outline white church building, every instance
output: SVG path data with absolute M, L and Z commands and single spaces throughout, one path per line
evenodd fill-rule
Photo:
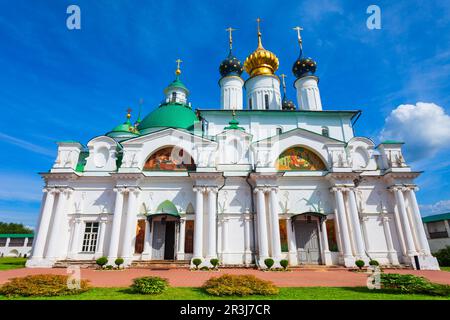
M 402 142 L 385 141 L 376 146 L 370 138 L 356 136 L 353 127 L 361 113 L 357 110 L 323 110 L 314 60 L 304 56 L 300 34 L 301 28 L 297 28 L 300 53 L 292 68 L 297 96 L 297 106 L 286 97 L 285 75 L 276 75 L 279 63 L 277 56 L 263 47 L 258 25 L 258 47 L 241 63 L 232 53 L 231 28 L 229 56 L 220 64 L 220 109 L 193 109 L 189 100 L 189 89 L 182 83 L 179 59 L 175 80 L 164 90 L 165 100 L 147 116 L 132 123 L 129 111 L 126 121 L 107 133 L 93 138 L 85 146 L 75 141 L 59 141 L 57 158 L 52 168 L 40 176 L 46 181 L 38 226 L 28 267 L 51 267 L 60 262 L 92 261 L 105 255 L 112 265 L 117 257 L 123 257 L 127 266 L 144 261 L 191 261 L 195 258 L 202 258 L 202 265 L 209 265 L 212 258 L 218 258 L 221 265 L 252 266 L 264 267 L 264 259 L 273 258 L 277 267 L 281 259 L 287 259 L 290 265 L 339 265 L 354 267 L 355 261 L 375 259 L 382 265 L 400 265 L 423 269 L 439 269 L 437 261 L 431 254 L 415 194 L 417 187 L 414 181 L 420 174 L 409 167 L 402 155 Z

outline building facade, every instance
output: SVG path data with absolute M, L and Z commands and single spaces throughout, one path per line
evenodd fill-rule
M 424 217 L 423 220 L 424 226 L 429 243 L 431 251 L 433 253 L 445 248 L 450 245 L 450 213 L 445 213 Z
M 126 266 L 136 261 L 202 259 L 202 265 L 209 265 L 212 258 L 218 258 L 222 265 L 256 265 L 264 269 L 264 259 L 273 258 L 277 267 L 281 259 L 287 259 L 290 265 L 311 264 L 354 266 L 356 260 L 376 259 L 383 265 L 406 265 L 423 269 L 438 269 L 437 260 L 431 255 L 415 194 L 417 187 L 413 181 L 421 174 L 412 170 L 402 157 L 402 142 L 386 141 L 377 146 L 368 138 L 355 136 L 353 127 L 360 114 L 358 110 L 323 110 L 316 73 L 317 63 L 311 58 L 304 57 L 301 38 L 299 33 L 300 54 L 293 66 L 298 107 L 286 97 L 285 75 L 276 76 L 279 62 L 276 55 L 263 47 L 261 33 L 258 26 L 258 46 L 242 63 L 233 55 L 231 32 L 229 54 L 219 67 L 221 96 L 220 109 L 193 109 L 189 99 L 189 89 L 182 83 L 179 61 L 175 79 L 164 91 L 165 101 L 147 116 L 132 123 L 130 112 L 125 122 L 106 134 L 92 138 L 86 146 L 74 141 L 59 142 L 57 159 L 49 171 L 41 174 L 45 182 L 41 212 L 31 258 L 27 263 L 28 267 L 50 267 L 59 261 L 85 261 L 107 256 L 111 265 L 118 256 L 124 258 Z M 248 75 L 247 79 L 242 78 L 244 69 Z
M 31 249 L 34 235 L 32 234 L 0 234 L 0 257 L 29 257 L 31 253 Z

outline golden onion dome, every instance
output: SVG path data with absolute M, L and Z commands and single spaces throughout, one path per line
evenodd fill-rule
M 244 63 L 244 68 L 247 73 L 252 77 L 260 75 L 273 75 L 278 68 L 279 64 L 279 61 L 275 54 L 268 50 L 264 49 L 261 39 L 261 33 L 258 29 L 258 46 L 256 50 L 247 57 Z

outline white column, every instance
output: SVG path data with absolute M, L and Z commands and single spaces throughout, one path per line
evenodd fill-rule
M 404 200 L 402 189 L 401 187 L 395 187 L 393 188 L 400 217 L 400 221 L 402 225 L 403 233 L 405 241 L 406 248 L 406 252 L 408 256 L 414 256 L 416 253 L 414 247 L 414 243 L 409 223 Z
M 447 232 L 448 237 L 450 237 L 450 228 L 449 223 L 448 221 L 450 220 L 444 220 L 444 224 Z M 425 226 L 424 227 L 425 229 Z
M 183 218 L 181 219 L 180 220 L 180 228 L 179 241 L 178 256 L 183 258 L 184 260 L 185 248 L 185 236 L 186 220 L 187 219 Z
M 270 213 L 271 218 L 272 232 L 272 250 L 273 250 L 272 254 L 275 259 L 281 259 L 281 245 L 279 225 L 278 206 L 276 193 L 278 188 L 271 188 L 269 194 L 271 214 Z
M 417 233 L 419 240 L 421 252 L 427 255 L 430 255 L 430 249 L 429 245 L 423 225 L 415 193 L 414 189 L 410 188 L 408 190 L 409 202 L 412 207 L 413 217 L 414 215 L 416 233 Z
M 122 252 L 123 258 L 128 260 L 132 259 L 134 253 L 132 244 L 133 242 L 133 236 L 135 235 L 136 225 L 136 220 L 137 214 L 136 209 L 137 199 L 139 192 L 139 188 L 130 188 L 128 195 L 128 199 L 126 217 L 126 221 L 125 228 L 124 237 L 122 245 Z
M 104 243 L 106 230 L 107 224 L 107 217 L 101 217 L 99 225 L 99 234 L 96 248 L 95 257 L 98 258 L 103 256 L 104 254 Z
M 44 206 L 42 212 L 39 226 L 37 234 L 34 240 L 33 249 L 32 259 L 38 259 L 43 258 L 46 241 L 49 235 L 48 233 L 54 204 L 56 189 L 44 189 L 43 191 L 47 193 L 45 200 Z
M 244 242 L 244 249 L 246 257 L 246 264 L 251 257 L 250 258 L 251 253 L 251 239 L 250 226 L 251 216 L 247 216 L 247 214 L 244 218 L 244 237 L 245 235 Z
M 286 218 L 286 228 L 287 232 L 288 248 L 289 253 L 288 254 L 289 260 L 289 264 L 292 266 L 298 265 L 297 248 L 295 236 L 295 232 L 293 226 L 292 220 L 289 216 L 289 218 Z
M 354 235 L 356 246 L 356 254 L 359 259 L 363 258 L 366 256 L 364 250 L 364 244 L 362 236 L 361 229 L 356 201 L 355 193 L 353 189 L 349 189 L 348 191 L 349 207 L 350 215 L 352 222 Z
M 113 219 L 111 235 L 109 250 L 108 255 L 108 263 L 112 265 L 114 264 L 114 260 L 118 257 L 118 252 L 120 233 L 122 216 L 123 210 L 124 194 L 127 192 L 126 189 L 120 188 L 115 189 L 116 194 L 114 214 Z
M 407 251 L 405 241 L 405 237 L 404 237 L 402 228 L 400 220 L 400 215 L 398 206 L 396 205 L 394 208 L 394 212 L 395 222 L 397 230 L 397 235 L 401 246 L 402 254 L 403 256 L 407 256 Z
M 203 197 L 204 187 L 195 187 L 193 192 L 196 192 L 196 201 L 194 229 L 194 243 L 193 258 L 199 258 L 203 259 L 203 205 L 204 205 L 203 201 Z
M 365 240 L 366 249 L 370 254 L 371 248 L 370 241 L 368 235 L 367 223 L 369 219 L 368 215 L 361 218 L 361 224 L 363 231 L 364 238 Z
M 79 249 L 79 237 L 82 232 L 81 228 L 82 224 L 82 219 L 80 218 L 75 218 L 74 221 L 73 235 L 72 240 L 70 252 L 70 257 L 72 258 L 78 253 Z
M 142 254 L 143 260 L 150 260 L 151 258 L 151 234 L 150 230 L 151 228 L 151 224 L 149 220 L 147 218 L 145 221 L 145 232 L 144 249 Z M 183 221 L 185 220 L 180 220 Z
M 224 217 L 221 219 L 222 225 L 222 251 L 221 262 L 222 264 L 226 263 L 226 256 L 225 256 L 228 252 L 228 218 Z
M 27 236 L 24 240 L 24 242 L 23 247 L 27 247 L 28 242 L 29 238 Z
M 265 201 L 265 197 L 263 189 L 261 187 L 257 187 L 254 192 L 256 192 L 257 196 L 257 215 L 258 235 L 259 253 L 259 257 L 260 261 L 264 261 L 264 259 L 268 258 L 268 246 L 267 223 L 266 218 Z
M 393 265 L 398 265 L 399 263 L 396 251 L 395 251 L 394 247 L 391 233 L 389 223 L 390 218 L 387 216 L 382 216 L 383 226 L 384 231 L 387 245 L 389 262 Z
M 349 232 L 346 215 L 344 201 L 342 191 L 340 188 L 334 188 L 332 189 L 335 193 L 335 197 L 337 210 L 337 214 L 339 221 L 339 231 L 342 242 L 343 248 L 342 247 L 344 258 L 353 258 L 351 247 L 350 237 Z
M 59 192 L 59 194 L 56 209 L 54 213 L 54 217 L 51 232 L 49 241 L 48 250 L 46 257 L 53 259 L 57 259 L 60 253 L 59 251 L 60 239 L 60 233 L 63 232 L 62 228 L 62 223 L 65 218 L 67 213 L 66 208 L 67 201 L 71 193 L 71 189 L 64 189 Z
M 216 199 L 217 191 L 217 187 L 207 187 L 208 195 L 208 244 L 207 259 L 217 258 L 216 240 L 217 220 Z

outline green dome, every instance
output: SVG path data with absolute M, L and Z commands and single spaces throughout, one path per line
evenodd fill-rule
M 157 109 L 152 112 L 143 119 L 140 123 L 138 127 L 141 134 L 144 134 L 152 131 L 151 128 L 164 127 L 179 128 L 187 130 L 194 130 L 194 124 L 199 121 L 194 111 L 187 105 L 173 102 L 162 105 Z
M 127 121 L 124 123 L 117 126 L 105 135 L 110 137 L 112 138 L 123 139 L 125 139 L 135 137 L 139 135 L 139 131 L 133 126 L 129 120 L 128 118 Z
M 167 91 L 174 88 L 180 88 L 186 91 L 186 95 L 187 93 L 188 95 L 189 91 L 185 85 L 179 80 L 179 76 L 177 76 L 175 80 L 171 83 L 170 83 L 168 87 L 165 88 L 164 93 L 165 93 L 169 92 Z

